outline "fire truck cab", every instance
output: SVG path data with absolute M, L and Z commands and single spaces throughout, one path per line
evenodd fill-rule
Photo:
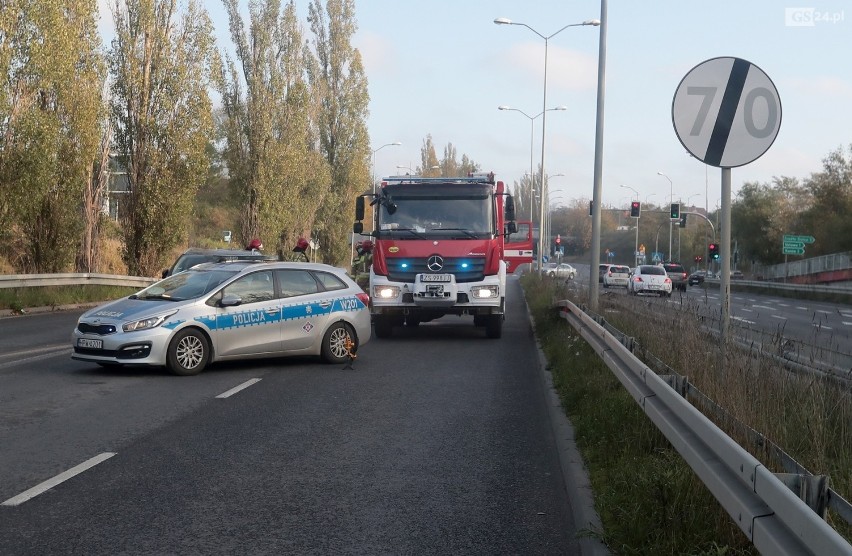
M 474 324 L 485 328 L 487 338 L 501 338 L 505 311 L 507 265 L 504 259 L 505 235 L 517 232 L 512 197 L 505 191 L 503 182 L 495 181 L 493 174 L 478 174 L 466 177 L 430 178 L 399 176 L 384 178 L 379 191 L 364 193 L 356 199 L 355 233 L 364 233 L 365 199 L 369 199 L 373 210 L 373 246 L 369 288 L 374 331 L 378 338 L 389 337 L 396 326 L 412 326 L 448 315 L 472 315 Z

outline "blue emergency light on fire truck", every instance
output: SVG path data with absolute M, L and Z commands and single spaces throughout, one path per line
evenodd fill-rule
M 396 326 L 413 326 L 448 315 L 472 315 L 474 325 L 484 327 L 488 338 L 501 338 L 505 311 L 507 265 L 503 257 L 506 236 L 517 232 L 512 198 L 501 181 L 495 181 L 494 173 L 455 177 L 429 178 L 413 176 L 396 176 L 384 178 L 377 192 L 367 192 L 357 197 L 354 232 L 371 236 L 374 244 L 369 286 L 373 322 L 376 337 L 389 337 Z M 372 231 L 363 232 L 367 198 L 372 209 Z

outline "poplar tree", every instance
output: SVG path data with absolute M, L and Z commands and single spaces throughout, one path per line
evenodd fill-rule
M 93 162 L 97 151 L 104 61 L 98 52 L 100 41 L 96 27 L 97 5 L 94 0 L 9 0 L 0 8 L 0 69 L 6 77 L 0 88 L 0 227 L 13 233 L 5 242 L 16 267 L 25 272 L 59 272 L 71 269 L 81 229 L 80 208 L 84 188 L 91 179 Z
M 299 237 L 310 233 L 318 206 L 327 193 L 330 182 L 328 167 L 318 149 L 317 131 L 311 121 L 316 114 L 316 107 L 306 80 L 306 51 L 293 0 L 282 8 L 281 1 L 252 2 L 249 7 L 250 20 L 247 34 L 237 0 L 224 0 L 236 59 L 226 56 L 217 83 L 223 104 L 223 115 L 219 128 L 223 144 L 222 157 L 228 169 L 229 179 L 240 200 L 241 214 L 238 236 L 244 243 L 255 237 L 261 238 L 265 247 L 289 253 Z
M 183 241 L 188 229 L 195 195 L 206 179 L 209 163 L 206 147 L 212 132 L 211 103 L 207 92 L 211 66 L 215 59 L 213 25 L 197 0 L 189 0 L 180 14 L 176 0 L 116 0 L 113 10 L 116 32 L 108 57 L 112 81 L 110 106 L 117 154 L 125 161 L 130 192 L 127 196 L 128 211 L 121 215 L 125 242 L 124 259 L 131 274 L 151 276 L 157 274 L 174 248 Z
M 366 122 L 369 102 L 368 85 L 360 53 L 350 42 L 357 28 L 353 0 L 328 0 L 324 9 L 320 0 L 313 0 L 309 6 L 309 24 L 314 37 L 313 44 L 315 56 L 309 59 L 308 74 L 312 91 L 320 107 L 317 121 L 321 151 L 331 170 L 330 189 L 320 207 L 315 228 L 325 262 L 341 266 L 350 263 L 350 240 L 355 196 L 370 188 L 369 161 L 371 152 Z

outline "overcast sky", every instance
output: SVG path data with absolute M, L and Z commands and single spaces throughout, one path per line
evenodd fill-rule
M 774 83 L 781 101 L 782 121 L 779 134 L 765 155 L 750 164 L 732 170 L 734 195 L 745 181 L 769 182 L 775 175 L 804 178 L 822 168 L 822 159 L 832 150 L 852 144 L 852 9 L 843 0 L 786 3 L 768 0 L 699 2 L 678 0 L 648 1 L 608 1 L 603 178 L 603 203 L 623 207 L 636 195 L 622 184 L 637 190 L 641 201 L 662 204 L 674 198 L 713 210 L 720 198 L 720 171 L 692 158 L 677 139 L 672 122 L 672 100 L 678 84 L 693 67 L 710 58 L 728 56 L 742 58 L 761 68 Z M 362 0 L 355 2 L 359 30 L 353 41 L 364 57 L 371 95 L 369 129 L 373 150 L 398 140 L 403 145 L 381 148 L 376 155 L 376 175 L 396 174 L 398 166 L 417 167 L 424 137 L 430 133 L 439 150 L 449 143 L 510 184 L 530 170 L 532 130 L 534 167 L 541 162 L 541 116 L 532 121 L 519 112 L 498 110 L 498 105 L 508 105 L 536 117 L 543 109 L 545 40 L 521 25 L 495 25 L 492 20 L 502 16 L 549 36 L 570 24 L 601 18 L 599 0 L 427 0 Z M 599 41 L 599 26 L 569 27 L 548 40 L 547 107 L 565 106 L 568 110 L 547 112 L 545 171 L 551 178 L 551 201 L 562 202 L 592 197 Z M 207 1 L 221 48 L 229 48 L 227 21 L 219 1 Z M 299 11 L 307 13 L 307 1 L 298 1 Z

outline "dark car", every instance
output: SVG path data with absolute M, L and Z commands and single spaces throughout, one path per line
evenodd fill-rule
M 170 269 L 163 270 L 162 277 L 165 278 L 188 269 L 199 264 L 211 262 L 221 262 L 237 260 L 275 260 L 275 258 L 261 253 L 255 250 L 213 249 L 191 248 L 181 254 Z
M 687 283 L 688 275 L 684 268 L 681 264 L 673 262 L 667 262 L 662 265 L 671 281 L 673 290 L 677 289 L 685 292 L 687 288 Z
M 702 270 L 698 270 L 689 275 L 688 279 L 688 283 L 690 286 L 702 284 L 706 277 L 706 271 Z

